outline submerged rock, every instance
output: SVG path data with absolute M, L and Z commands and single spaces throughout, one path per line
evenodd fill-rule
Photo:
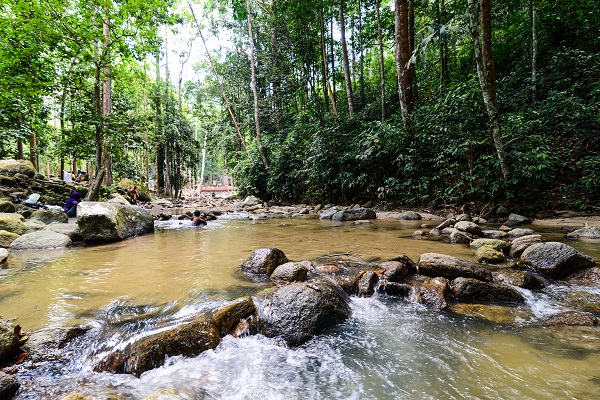
M 299 346 L 314 336 L 348 318 L 351 314 L 348 296 L 338 287 L 326 280 L 319 280 L 310 282 L 293 283 L 283 286 L 266 299 L 260 309 L 260 330 L 263 335 L 273 338 L 280 338 L 289 346 Z
M 542 273 L 554 278 L 561 278 L 576 270 L 595 266 L 595 263 L 591 257 L 581 252 L 566 244 L 557 242 L 548 242 L 535 244 L 527 248 L 522 254 L 518 262 L 518 266 L 532 269 L 540 273 Z
M 240 266 L 240 268 L 243 272 L 256 275 L 265 275 L 270 276 L 278 266 L 288 262 L 289 260 L 281 250 L 276 248 L 262 248 L 254 251 Z
M 582 311 L 600 314 L 600 296 L 590 292 L 579 290 L 581 291 L 576 291 L 568 295 L 566 299 L 567 304 Z
M 581 269 L 567 276 L 566 280 L 569 284 L 582 285 L 600 285 L 600 268 L 596 267 L 590 267 Z
M 531 319 L 532 315 L 529 310 L 522 307 L 517 307 L 509 305 L 465 303 L 457 303 L 449 306 L 449 310 L 457 314 L 489 321 L 494 323 L 507 324 L 513 324 L 522 321 Z
M 77 222 L 81 234 L 85 242 L 90 243 L 106 243 L 118 241 L 131 237 L 149 233 L 154 231 L 154 219 L 147 211 L 138 207 L 128 205 L 114 204 L 98 202 L 84 202 L 78 203 L 77 210 Z
M 461 277 L 474 278 L 485 281 L 491 281 L 492 277 L 491 272 L 487 269 L 479 264 L 467 261 L 456 257 L 435 253 L 425 253 L 421 255 L 417 265 L 419 274 L 434 277 L 444 277 L 450 279 Z
M 131 373 L 138 377 L 144 372 L 162 366 L 166 356 L 175 356 L 180 355 L 190 357 L 195 356 L 207 350 L 216 348 L 220 342 L 221 338 L 218 327 L 213 320 L 201 320 L 191 322 L 181 326 L 146 337 L 141 340 L 130 345 L 122 352 L 114 352 L 96 366 L 96 371 L 106 371 L 120 373 Z
M 545 321 L 544 324 L 546 326 L 593 326 L 598 325 L 599 322 L 597 317 L 591 313 L 573 311 L 569 311 L 554 315 Z
M 512 287 L 498 283 L 490 283 L 471 278 L 457 278 L 452 281 L 450 286 L 452 291 L 452 295 L 456 298 L 463 301 L 480 302 L 524 302 L 524 298 L 522 294 Z

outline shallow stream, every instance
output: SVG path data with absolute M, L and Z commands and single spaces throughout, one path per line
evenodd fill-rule
M 416 260 L 424 252 L 438 252 L 473 260 L 473 253 L 467 246 L 410 237 L 422 222 L 379 220 L 367 225 L 305 219 L 277 219 L 256 221 L 231 217 L 210 221 L 207 227 L 189 228 L 189 222 L 169 221 L 157 224 L 156 233 L 114 244 L 49 251 L 33 254 L 11 254 L 8 269 L 0 270 L 0 316 L 20 324 L 25 331 L 82 324 L 91 325 L 93 330 L 64 349 L 71 361 L 65 365 L 50 363 L 33 371 L 23 367 L 18 374 L 22 387 L 16 399 L 58 399 L 75 391 L 97 399 L 492 399 L 595 398 L 600 391 L 600 328 L 540 328 L 529 324 L 505 325 L 427 308 L 396 299 L 382 297 L 352 298 L 352 318 L 294 350 L 279 346 L 275 341 L 259 336 L 237 339 L 226 337 L 217 348 L 193 358 L 171 357 L 164 366 L 138 377 L 92 372 L 93 366 L 103 354 L 151 331 L 179 324 L 217 308 L 239 296 L 258 294 L 266 285 L 251 282 L 239 271 L 239 264 L 259 247 L 278 247 L 292 260 L 320 260 L 342 256 L 372 262 L 383 261 L 403 253 Z M 551 287 L 539 293 L 527 293 L 527 314 L 536 318 L 559 311 Z M 600 260 L 600 247 L 597 242 L 573 241 L 569 244 Z M 540 230 L 545 240 L 564 240 L 565 232 L 549 229 Z

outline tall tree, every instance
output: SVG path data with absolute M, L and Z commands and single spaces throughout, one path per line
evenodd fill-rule
M 494 62 L 492 48 L 491 11 L 490 0 L 480 0 L 480 3 L 475 0 L 469 0 L 470 28 L 473 42 L 477 73 L 482 91 L 483 98 L 487 113 L 489 125 L 494 146 L 499 162 L 502 175 L 505 180 L 509 178 L 509 171 L 506 162 L 502 138 L 501 137 L 500 114 L 497 105 L 497 101 L 495 77 Z
M 342 59 L 345 82 L 346 92 L 348 103 L 349 113 L 350 117 L 354 115 L 354 106 L 353 97 L 352 82 L 350 70 L 346 37 L 345 16 L 345 4 L 344 0 L 339 0 L 339 14 L 340 30 L 342 54 Z
M 380 0 L 376 0 L 376 7 L 377 27 L 379 48 L 380 66 L 380 82 L 381 104 L 381 121 L 383 122 L 386 116 L 385 97 L 385 69 L 384 50 L 383 43 L 381 22 L 380 7 Z

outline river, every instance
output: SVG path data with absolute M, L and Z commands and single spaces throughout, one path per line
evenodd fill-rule
M 527 324 L 501 324 L 432 309 L 385 296 L 352 299 L 352 318 L 298 348 L 289 349 L 259 335 L 237 340 L 227 336 L 217 348 L 193 358 L 171 357 L 163 367 L 147 372 L 139 378 L 91 371 L 101 355 L 147 333 L 190 320 L 193 316 L 211 311 L 240 296 L 258 294 L 266 285 L 251 282 L 239 271 L 239 264 L 259 247 L 278 247 L 292 260 L 325 260 L 338 255 L 371 262 L 383 261 L 403 253 L 416 260 L 424 252 L 437 252 L 475 260 L 468 246 L 410 237 L 422 222 L 379 220 L 363 225 L 299 218 L 252 221 L 226 216 L 199 228 L 189 228 L 189 222 L 170 221 L 157 223 L 156 233 L 113 244 L 10 255 L 9 268 L 0 270 L 0 315 L 21 325 L 25 331 L 85 324 L 93 329 L 63 350 L 70 360 L 67 364 L 49 364 L 34 370 L 22 366 L 18 376 L 23 386 L 16 399 L 58 399 L 74 391 L 98 399 L 498 399 L 594 398 L 600 391 L 600 330 L 596 328 L 542 328 Z M 538 317 L 558 311 L 551 287 L 539 293 L 527 293 L 526 314 Z M 599 242 L 570 241 L 573 246 L 600 260 Z M 565 232 L 544 227 L 541 232 L 545 240 L 564 240 Z

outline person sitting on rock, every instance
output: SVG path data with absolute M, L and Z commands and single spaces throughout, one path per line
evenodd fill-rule
M 81 200 L 81 195 L 79 192 L 75 191 L 76 192 L 71 193 L 70 197 L 65 204 L 64 208 L 63 208 L 66 213 L 68 217 L 76 217 L 76 213 L 77 205 Z
M 192 223 L 194 226 L 205 225 L 207 224 L 206 219 L 206 215 L 205 213 L 201 213 L 199 210 L 195 210 L 193 216 L 194 214 L 194 217 L 192 221 Z

